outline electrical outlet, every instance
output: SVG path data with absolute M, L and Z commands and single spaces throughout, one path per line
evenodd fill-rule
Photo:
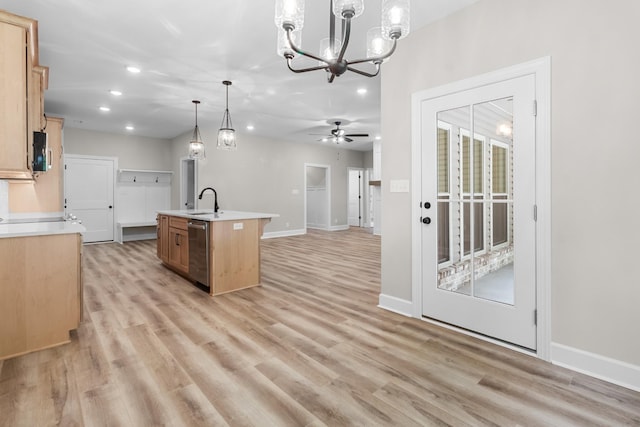
M 243 223 L 234 223 L 233 225 L 233 229 L 236 230 L 242 230 L 243 228 Z

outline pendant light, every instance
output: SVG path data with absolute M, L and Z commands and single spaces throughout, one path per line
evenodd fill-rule
M 195 106 L 195 126 L 191 140 L 189 144 L 189 158 L 194 159 L 205 159 L 205 148 L 199 130 L 197 120 L 197 108 L 200 101 L 198 100 L 193 100 L 192 102 Z
M 222 82 L 226 87 L 226 107 L 218 134 L 217 145 L 217 149 L 232 150 L 237 150 L 235 130 L 233 129 L 230 115 L 228 107 L 228 91 L 229 87 L 233 82 L 226 80 Z

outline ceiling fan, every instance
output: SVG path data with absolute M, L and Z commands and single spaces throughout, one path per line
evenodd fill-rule
M 365 133 L 357 134 L 346 134 L 346 131 L 340 127 L 341 121 L 335 121 L 336 128 L 331 130 L 330 135 L 324 136 L 320 141 L 327 142 L 333 142 L 339 144 L 343 142 L 352 142 L 354 137 L 367 137 L 370 135 Z

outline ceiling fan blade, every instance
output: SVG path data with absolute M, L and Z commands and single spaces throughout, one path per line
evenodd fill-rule
M 369 137 L 369 134 L 345 134 L 347 135 L 343 135 L 346 137 Z
M 349 142 L 353 142 L 353 139 L 347 137 L 343 137 L 344 141 Z

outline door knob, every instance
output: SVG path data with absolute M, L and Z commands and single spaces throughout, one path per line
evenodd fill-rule
M 424 224 L 430 224 L 431 222 L 431 221 L 430 217 L 425 217 L 421 219 Z
M 431 203 L 429 202 L 424 202 L 423 207 L 426 209 L 430 209 L 431 205 Z

